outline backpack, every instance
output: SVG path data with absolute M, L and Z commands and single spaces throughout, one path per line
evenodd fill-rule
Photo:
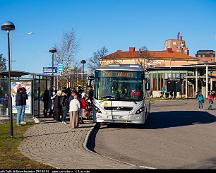
M 199 102 L 203 102 L 204 104 L 204 99 L 202 95 L 198 95 L 197 99 L 198 99 Z
M 25 91 L 21 93 L 23 94 L 22 95 L 23 99 L 27 100 L 28 99 L 28 95 Z

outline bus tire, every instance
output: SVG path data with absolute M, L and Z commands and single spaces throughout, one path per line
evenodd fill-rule
M 101 127 L 101 123 L 100 122 L 96 122 L 95 127 L 97 129 L 99 129 Z

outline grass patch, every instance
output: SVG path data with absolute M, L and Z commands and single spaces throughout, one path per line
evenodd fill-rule
M 9 134 L 9 124 L 10 123 L 6 122 L 2 124 L 0 124 L 0 167 L 2 169 L 54 169 L 53 167 L 46 165 L 43 164 L 36 161 L 31 160 L 23 155 L 22 155 L 18 149 L 18 147 L 20 143 L 24 138 L 23 135 L 26 130 L 31 126 L 34 124 L 30 122 L 23 126 L 16 126 L 14 122 L 14 130 L 13 128 L 14 133 L 14 137 L 10 137 Z

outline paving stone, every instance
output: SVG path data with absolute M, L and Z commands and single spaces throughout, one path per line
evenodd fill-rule
M 87 135 L 90 129 L 95 125 L 91 122 L 86 122 L 86 124 L 80 124 L 79 128 L 75 129 L 72 129 L 65 125 L 59 122 L 56 122 L 50 118 L 51 119 L 40 119 L 40 123 L 33 126 L 28 129 L 24 135 L 24 140 L 20 143 L 19 149 L 23 155 L 33 160 L 35 160 L 45 164 L 50 165 L 56 168 L 63 169 L 132 169 L 136 168 L 130 165 L 112 160 L 101 156 L 94 152 L 90 152 L 83 147 L 84 142 Z

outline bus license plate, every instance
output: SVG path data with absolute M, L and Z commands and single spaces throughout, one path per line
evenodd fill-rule
M 122 117 L 120 116 L 113 116 L 113 119 L 120 119 Z

